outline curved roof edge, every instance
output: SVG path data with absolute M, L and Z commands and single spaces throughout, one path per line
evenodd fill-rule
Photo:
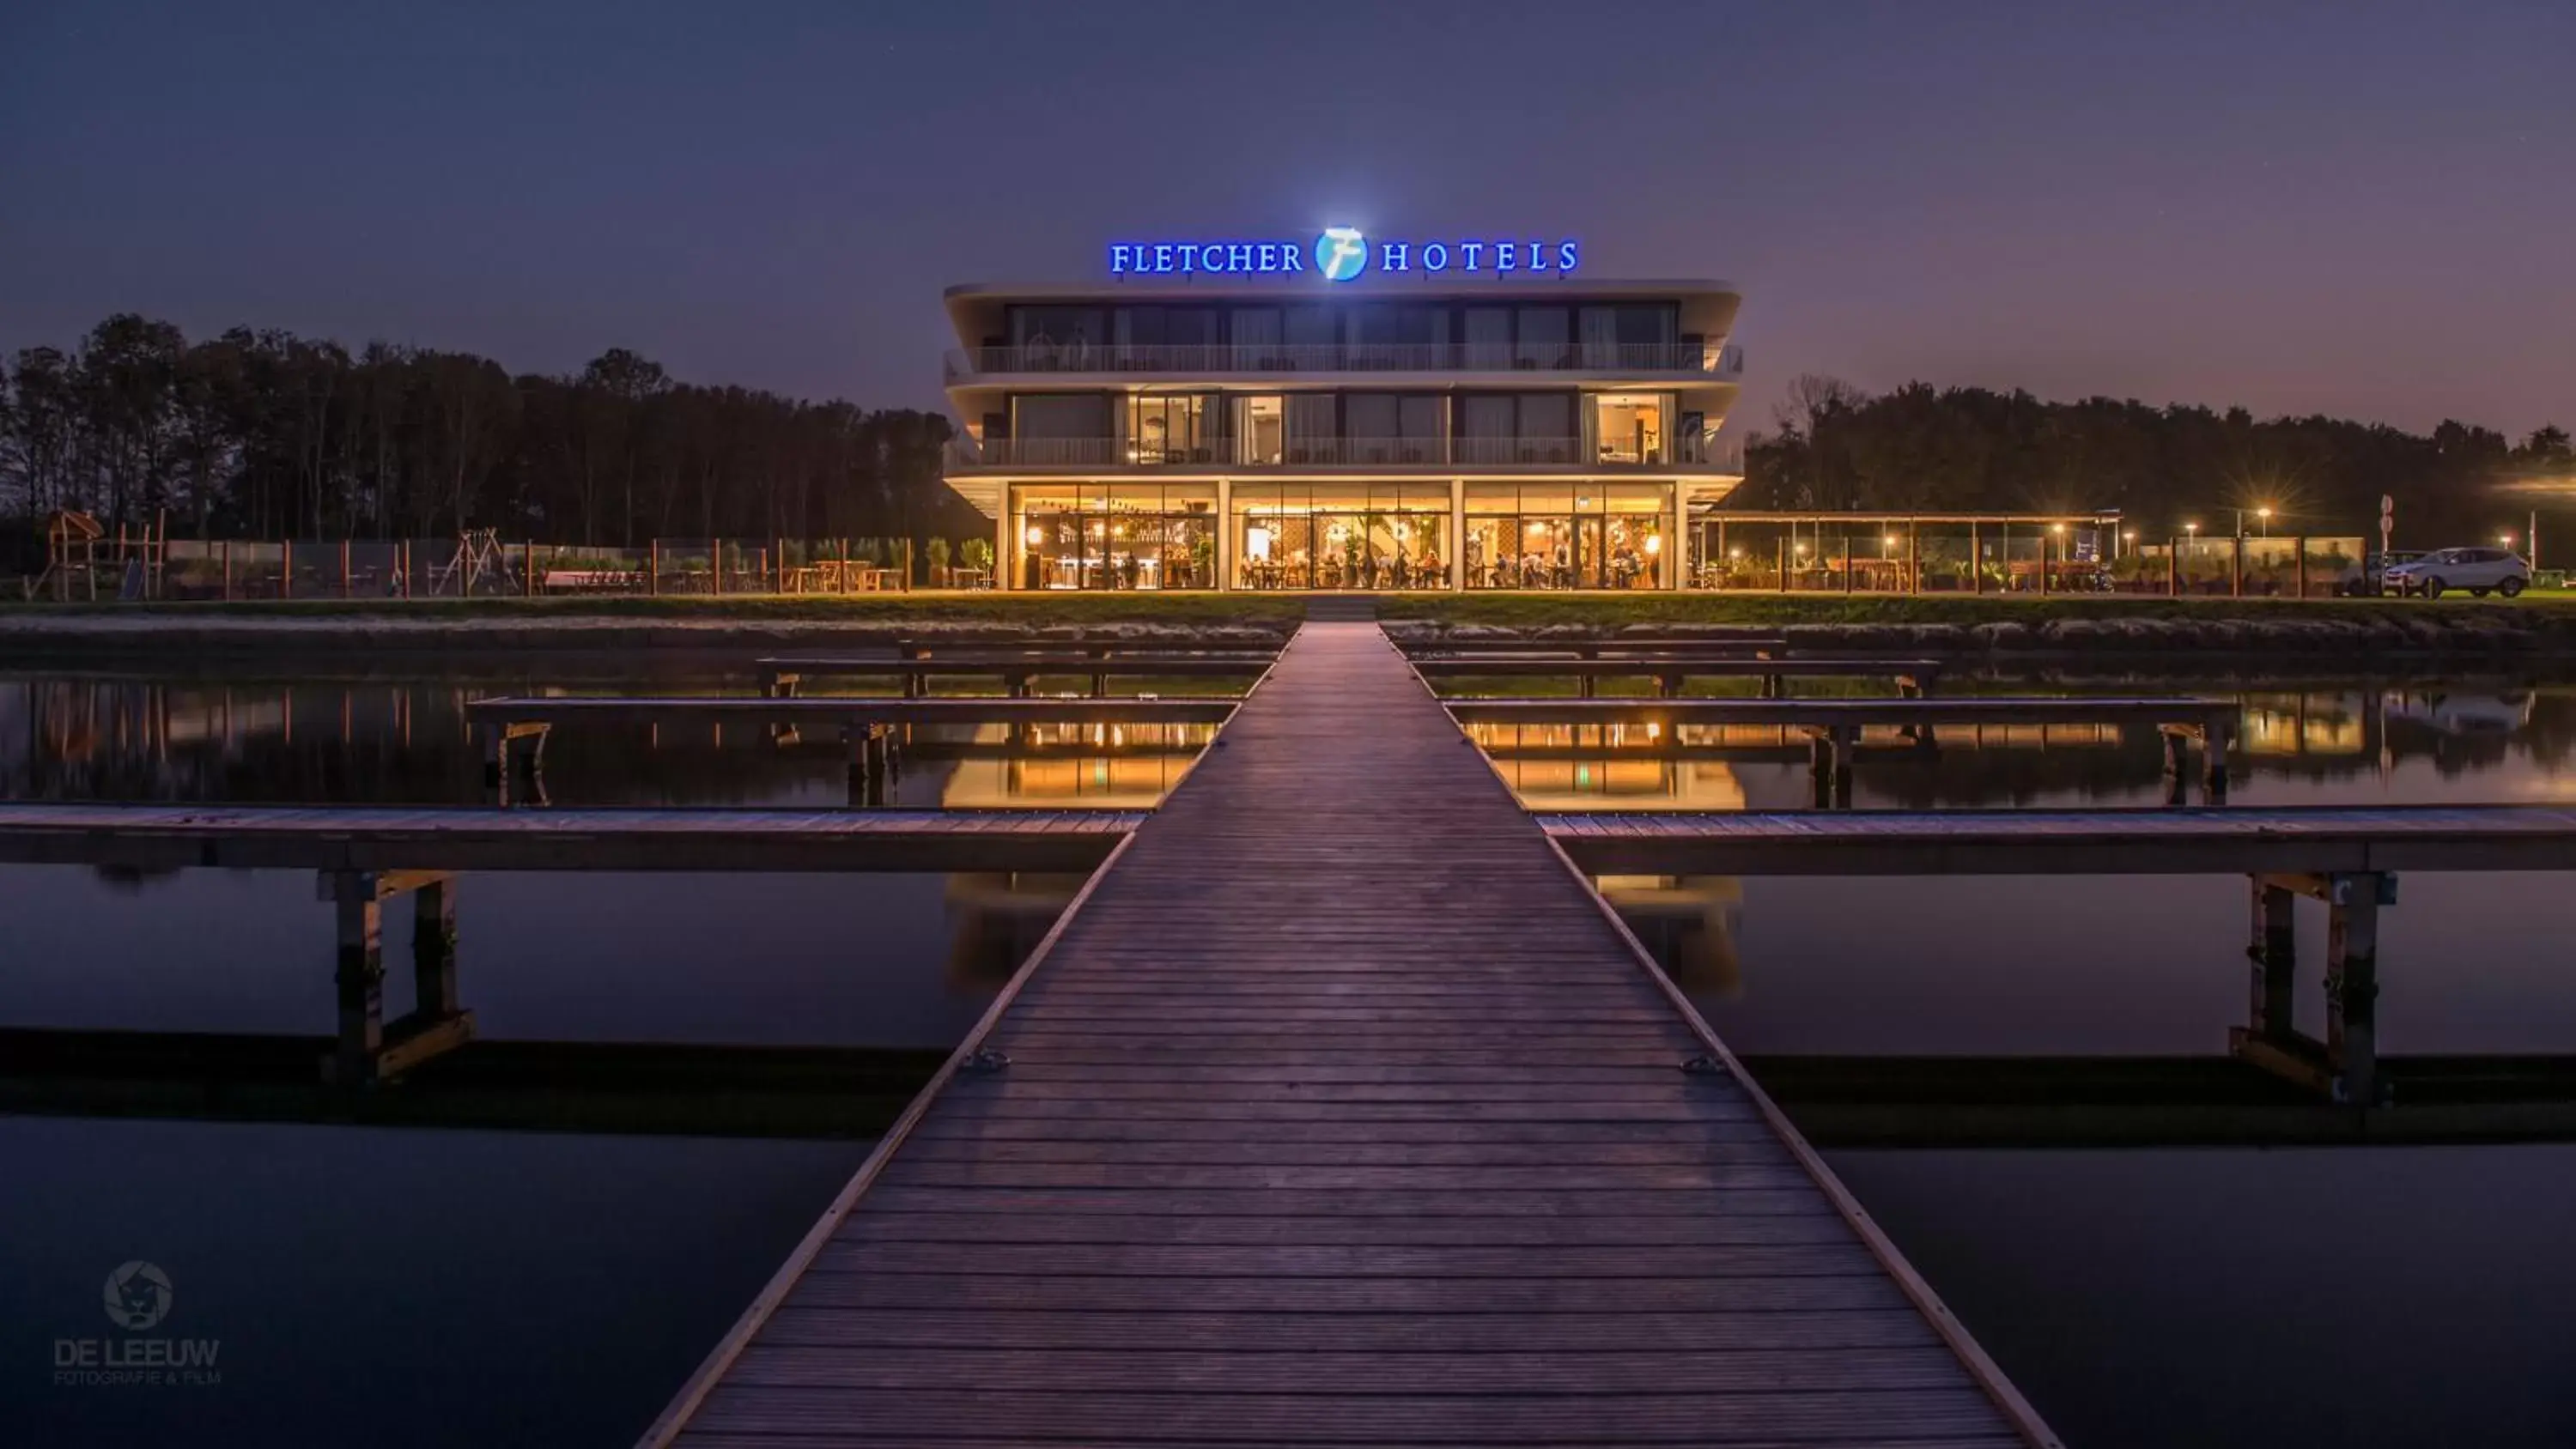
M 1258 279 L 1223 273 L 1203 274 L 1191 279 L 1094 280 L 1081 282 L 961 283 L 943 289 L 943 299 L 1013 300 L 1032 298 L 1137 296 L 1154 294 L 1193 295 L 1226 292 L 1249 295 L 1296 290 L 1317 296 L 1359 297 L 1402 292 L 1519 293 L 1545 291 L 1606 294 L 1644 292 L 1742 296 L 1736 284 L 1717 279 L 1533 276 L 1525 280 L 1488 272 L 1469 277 L 1411 276 L 1390 280 L 1382 274 L 1352 283 L 1327 283 L 1308 276 Z

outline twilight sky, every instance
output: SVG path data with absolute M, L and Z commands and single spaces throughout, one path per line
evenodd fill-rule
M 170 317 L 194 336 L 239 323 L 482 351 L 519 370 L 569 370 L 611 344 L 638 348 L 683 376 L 889 405 L 936 405 L 942 286 L 961 280 L 1094 280 L 1113 238 L 1305 235 L 1336 221 L 1391 234 L 1578 237 L 1586 275 L 1724 277 L 1746 290 L 1747 423 L 1762 424 L 1790 375 L 1822 370 L 1877 390 L 1910 379 L 2357 415 L 2419 429 L 2450 415 L 2520 433 L 2576 407 L 2576 3 L 1888 4 L 1370 3 L 702 3 L 554 0 L 518 5 L 0 0 L 0 348 L 69 341 L 113 309 Z

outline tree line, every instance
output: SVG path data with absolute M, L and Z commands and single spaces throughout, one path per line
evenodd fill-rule
M 570 375 L 514 374 L 485 356 L 373 342 L 358 350 L 277 330 L 237 329 L 190 343 L 173 324 L 123 313 L 103 321 L 74 348 L 27 347 L 0 370 L 0 513 L 24 530 L 56 508 L 89 511 L 112 531 L 165 518 L 172 537 L 429 538 L 481 527 L 549 542 L 633 546 L 655 537 L 974 537 L 991 526 L 939 483 L 949 424 L 939 415 L 674 381 L 658 363 L 617 347 Z
M 2576 454 L 2564 427 L 2542 427 L 2517 443 L 2487 428 L 2446 420 L 2428 434 L 2322 416 L 2257 419 L 2245 409 L 2153 405 L 2105 398 L 2059 403 L 1979 388 L 1938 388 L 1917 381 L 1876 397 L 1838 379 L 1809 375 L 1794 379 L 1769 431 L 1748 441 L 1746 480 L 1730 507 L 1832 511 L 2120 511 L 2145 541 L 2180 536 L 2191 522 L 2209 537 L 2256 529 L 2258 508 L 2274 509 L 2271 532 L 2376 537 L 2382 496 L 2393 499 L 2398 544 L 2414 548 L 2491 541 L 2504 528 L 2520 536 L 2526 513 L 2576 500 Z

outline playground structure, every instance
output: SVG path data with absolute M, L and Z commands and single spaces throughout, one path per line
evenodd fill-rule
M 112 578 L 108 596 L 123 601 L 160 598 L 167 555 L 166 515 L 159 515 L 138 531 L 120 523 L 111 542 L 104 525 L 86 511 L 54 510 L 45 519 L 46 559 L 44 570 L 24 584 L 24 595 L 31 600 L 48 591 L 56 601 L 68 602 L 76 597 L 93 602 L 101 597 L 100 580 L 102 570 Z
M 472 597 L 488 582 L 493 592 L 505 594 L 524 592 L 498 536 L 498 529 L 468 529 L 459 535 L 455 552 L 447 563 L 433 572 L 429 593 L 439 596 Z

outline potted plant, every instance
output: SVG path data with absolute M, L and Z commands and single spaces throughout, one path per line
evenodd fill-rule
M 950 541 L 944 537 L 934 536 L 928 541 L 927 550 L 930 583 L 934 587 L 946 586 L 951 549 Z
M 992 582 L 990 571 L 993 565 L 993 547 L 989 540 L 978 537 L 966 540 L 960 547 L 960 561 L 965 568 L 979 572 L 983 577 L 984 586 L 990 587 Z

